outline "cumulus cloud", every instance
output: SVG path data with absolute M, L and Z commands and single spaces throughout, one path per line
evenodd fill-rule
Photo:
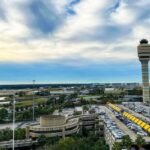
M 103 1 L 95 0 L 26 0 L 13 0 L 8 2 L 4 0 L 2 0 L 0 8 L 1 15 L 0 16 L 0 62 L 32 63 L 31 62 L 48 62 L 69 64 L 83 64 L 97 62 L 95 63 L 112 62 L 121 62 L 136 61 L 136 46 L 139 40 L 144 37 L 150 39 L 150 33 L 149 28 L 150 22 L 148 14 L 149 10 L 148 5 L 150 2 L 142 0 L 140 1 L 133 0 L 132 2 L 128 0 L 112 0 L 114 1 L 107 0 Z
M 137 12 L 136 14 L 135 10 L 131 10 L 133 9 L 129 7 L 127 3 L 122 2 L 118 8 L 116 8 L 116 9 L 113 13 L 112 11 L 111 17 L 112 21 L 115 21 L 113 22 L 119 25 L 126 25 L 134 23 L 134 22 L 136 19 Z

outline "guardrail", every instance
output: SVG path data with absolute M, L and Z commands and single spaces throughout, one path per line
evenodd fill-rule
M 26 139 L 24 140 L 15 140 L 15 148 L 21 147 L 25 147 L 30 146 L 34 143 L 37 143 L 37 141 L 33 141 L 30 139 Z M 12 148 L 12 145 L 13 141 L 12 140 L 8 141 L 0 142 L 0 148 Z

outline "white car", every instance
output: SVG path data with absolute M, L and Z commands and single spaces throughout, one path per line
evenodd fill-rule
M 137 131 L 137 135 L 145 136 L 149 136 L 148 135 L 146 132 L 142 131 L 138 132 Z

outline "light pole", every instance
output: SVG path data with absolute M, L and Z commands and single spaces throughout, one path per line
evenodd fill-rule
M 13 150 L 14 150 L 15 146 L 15 94 L 13 94 Z
M 32 102 L 33 106 L 33 122 L 35 120 L 35 116 L 34 109 L 35 105 L 34 98 L 34 88 L 35 80 L 33 80 L 33 104 Z

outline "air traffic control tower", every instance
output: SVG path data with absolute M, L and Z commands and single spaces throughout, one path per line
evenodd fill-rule
M 143 38 L 140 42 L 140 44 L 138 46 L 138 56 L 141 63 L 142 69 L 142 74 L 143 90 L 143 102 L 146 103 L 150 103 L 150 97 L 149 82 L 149 72 L 148 65 L 150 58 L 150 44 L 148 44 L 148 40 L 144 39 Z

